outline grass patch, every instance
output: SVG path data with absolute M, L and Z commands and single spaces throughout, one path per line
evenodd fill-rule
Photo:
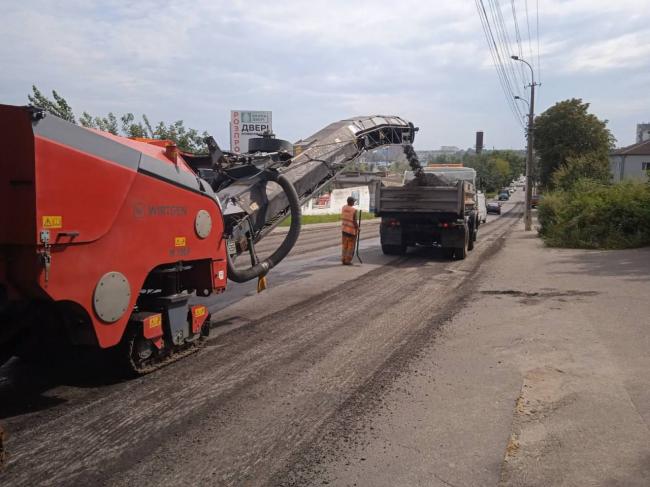
M 625 182 L 614 184 L 604 184 L 584 179 L 579 181 L 569 189 L 547 193 L 540 203 L 538 211 L 538 219 L 541 225 L 539 233 L 547 245 L 555 247 L 594 249 L 615 249 L 630 248 L 650 245 L 650 185 L 637 182 Z
M 307 224 L 324 223 L 337 222 L 341 220 L 341 214 L 332 214 L 330 215 L 302 215 L 302 223 Z M 361 217 L 362 215 L 362 220 L 366 220 L 375 218 L 374 213 L 371 213 L 363 211 Z M 291 217 L 289 217 L 278 226 L 289 226 L 291 222 Z

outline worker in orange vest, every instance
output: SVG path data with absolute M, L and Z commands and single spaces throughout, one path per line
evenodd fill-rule
M 342 231 L 342 265 L 352 265 L 358 231 L 358 224 L 356 216 L 356 210 L 354 209 L 355 199 L 352 197 L 347 197 L 347 204 L 343 206 L 341 211 Z

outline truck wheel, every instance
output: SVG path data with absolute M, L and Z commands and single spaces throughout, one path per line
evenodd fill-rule
M 477 226 L 473 225 L 468 228 L 469 234 L 469 238 L 467 244 L 467 250 L 469 251 L 473 250 L 474 246 L 474 242 L 476 241 L 477 237 Z
M 454 249 L 454 256 L 455 260 L 462 260 L 466 258 L 470 243 L 471 238 L 468 231 L 466 231 L 465 234 L 465 242 L 463 246 L 462 247 L 458 247 Z
M 382 249 L 382 252 L 386 255 L 401 255 L 405 254 L 406 250 L 406 246 L 404 245 L 393 245 L 383 244 L 381 245 Z

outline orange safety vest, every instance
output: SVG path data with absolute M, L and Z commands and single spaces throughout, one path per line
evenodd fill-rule
M 356 211 L 353 206 L 350 206 L 346 204 L 342 208 L 341 212 L 342 230 L 345 233 L 352 235 L 356 235 L 357 231 L 355 227 L 355 217 Z

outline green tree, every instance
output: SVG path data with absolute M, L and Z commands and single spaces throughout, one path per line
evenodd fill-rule
M 496 176 L 502 185 L 507 185 L 510 181 L 510 165 L 508 161 L 500 157 L 496 157 L 489 162 L 494 166 L 494 171 Z
M 508 151 L 494 151 L 484 152 L 479 155 L 469 152 L 463 156 L 462 161 L 464 165 L 475 169 L 477 173 L 477 186 L 481 189 L 487 192 L 498 191 L 501 187 L 506 186 L 514 179 L 523 173 L 525 162 L 524 157 L 515 151 L 506 150 Z
M 85 111 L 79 119 L 81 125 L 87 128 L 93 128 L 110 133 L 114 135 L 120 135 L 117 118 L 111 111 L 106 117 L 93 117 Z
M 209 135 L 205 131 L 200 135 L 196 129 L 185 129 L 182 119 L 173 123 L 167 125 L 163 122 L 160 122 L 153 131 L 153 138 L 162 139 L 173 140 L 181 150 L 189 152 L 200 152 L 204 150 L 205 146 L 203 139 Z
M 63 119 L 72 123 L 76 123 L 75 117 L 73 112 L 67 101 L 54 90 L 52 91 L 53 101 L 41 93 L 36 86 L 32 84 L 32 94 L 28 94 L 28 100 L 33 105 L 42 108 L 58 117 Z
M 556 188 L 566 190 L 570 190 L 579 180 L 586 179 L 601 183 L 609 183 L 611 176 L 608 160 L 593 153 L 588 154 L 576 157 L 569 157 L 565 163 L 555 170 L 552 176 L 552 185 Z
M 167 124 L 161 121 L 153 128 L 146 115 L 142 115 L 142 121 L 137 121 L 133 113 L 128 113 L 119 117 L 111 112 L 105 117 L 94 116 L 84 111 L 79 119 L 79 124 L 87 128 L 92 128 L 122 136 L 148 138 L 173 141 L 181 151 L 196 153 L 207 153 L 207 147 L 202 140 L 209 135 L 206 131 L 200 134 L 196 129 L 187 129 L 182 120 Z M 29 102 L 33 105 L 42 108 L 56 116 L 73 123 L 77 123 L 73 110 L 64 98 L 55 91 L 52 92 L 53 100 L 42 94 L 36 86 L 32 86 L 33 93 L 28 95 Z
M 131 113 L 127 113 L 120 118 L 122 125 L 122 132 L 130 137 L 149 138 L 153 138 L 153 130 L 146 115 L 142 115 L 142 122 L 135 122 L 135 116 Z
M 572 99 L 559 102 L 535 118 L 534 147 L 539 159 L 539 174 L 542 185 L 552 187 L 554 183 L 552 177 L 553 172 L 567 163 L 568 159 L 587 155 L 591 158 L 597 158 L 603 161 L 607 160 L 609 151 L 613 148 L 615 139 L 607 127 L 607 120 L 600 120 L 595 115 L 588 113 L 589 103 L 585 103 L 580 99 Z

